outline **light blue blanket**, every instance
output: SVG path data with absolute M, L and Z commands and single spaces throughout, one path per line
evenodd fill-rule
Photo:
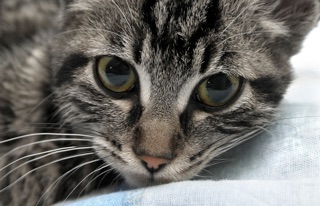
M 93 197 L 67 204 L 69 206 L 106 206 L 110 205 L 121 206 L 184 206 L 188 205 L 197 206 L 205 205 L 222 206 L 236 205 L 247 206 L 284 206 L 282 205 L 290 206 L 319 205 L 320 201 L 320 188 L 319 179 L 316 183 L 314 180 L 292 181 L 249 181 L 223 181 L 219 182 L 211 181 L 192 181 L 171 184 L 145 189 L 136 190 L 125 192 L 121 192 L 108 195 L 104 195 Z

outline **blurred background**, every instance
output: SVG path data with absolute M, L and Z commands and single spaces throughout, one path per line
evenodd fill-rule
M 293 83 L 289 89 L 285 99 L 290 102 L 303 103 L 309 102 L 314 103 L 320 103 L 320 23 L 317 28 L 316 28 L 308 35 L 300 53 L 293 57 L 291 61 L 294 68 L 295 74 L 295 78 Z

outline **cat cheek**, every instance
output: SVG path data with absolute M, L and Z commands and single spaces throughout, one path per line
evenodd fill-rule
M 204 121 L 206 118 L 210 116 L 211 115 L 205 112 L 199 111 L 195 111 L 192 118 L 193 121 L 196 122 Z
M 125 113 L 129 113 L 131 110 L 133 106 L 133 103 L 131 101 L 125 100 L 112 100 L 112 102 L 116 105 Z

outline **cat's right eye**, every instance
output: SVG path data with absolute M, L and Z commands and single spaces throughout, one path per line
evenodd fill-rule
M 196 93 L 197 100 L 201 103 L 207 106 L 212 107 L 219 107 L 227 104 L 235 98 L 235 97 L 238 93 L 240 89 L 242 84 L 242 80 L 241 78 L 236 76 L 220 73 L 215 75 L 214 75 L 204 80 L 199 86 Z
M 97 66 L 97 71 L 98 77 L 100 81 L 103 85 L 104 87 L 113 92 L 120 93 L 127 92 L 133 89 L 136 83 L 136 75 L 131 66 L 119 58 L 117 57 L 107 56 L 103 56 L 98 59 Z

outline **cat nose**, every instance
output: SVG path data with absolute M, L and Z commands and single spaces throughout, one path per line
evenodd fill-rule
M 164 168 L 166 164 L 170 162 L 170 160 L 169 159 L 153 157 L 151 156 L 138 156 L 142 163 L 149 172 L 153 174 L 159 171 L 163 168 Z

